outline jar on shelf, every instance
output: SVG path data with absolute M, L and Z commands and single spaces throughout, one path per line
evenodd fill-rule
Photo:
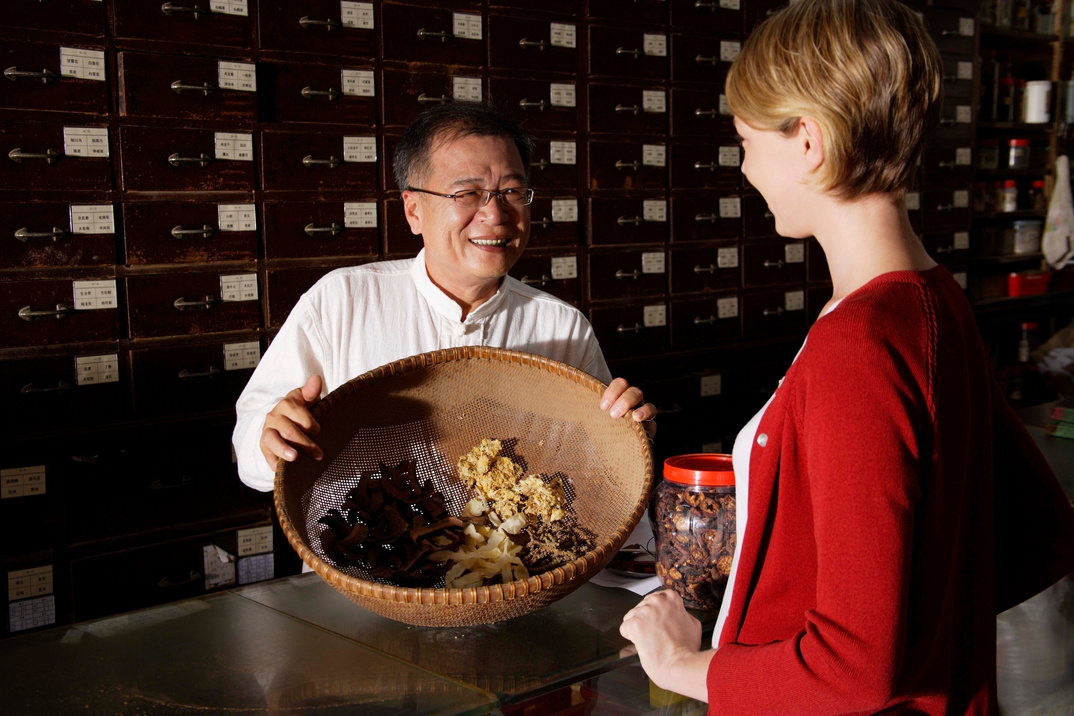
M 998 186 L 996 191 L 995 212 L 1013 212 L 1018 210 L 1018 189 L 1016 180 L 1011 179 L 1001 181 L 996 183 Z
M 1038 179 L 1031 182 L 1027 192 L 1027 208 L 1036 211 L 1046 211 L 1045 187 L 1045 183 L 1043 179 Z
M 1022 138 L 1013 138 L 1008 141 L 1007 159 L 1006 166 L 1010 169 L 1028 169 L 1030 161 L 1030 140 Z
M 665 587 L 678 592 L 689 609 L 714 610 L 720 607 L 732 567 L 735 547 L 737 541 L 735 479 L 731 455 L 711 453 L 698 453 L 669 457 L 664 464 L 663 480 L 655 489 L 649 507 L 649 514 L 655 539 L 656 569 Z
M 1021 220 L 1013 222 L 1014 235 L 1010 253 L 1021 255 L 1040 253 L 1043 222 L 1039 220 Z
M 1055 12 L 1055 6 L 1052 0 L 1035 0 L 1032 4 L 1033 11 L 1032 15 L 1033 23 L 1033 31 L 1040 34 L 1046 34 L 1050 35 L 1056 33 Z

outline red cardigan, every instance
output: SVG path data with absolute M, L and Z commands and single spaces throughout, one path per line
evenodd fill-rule
M 727 618 L 707 674 L 711 715 L 869 714 L 885 710 L 923 714 L 997 714 L 995 663 L 997 599 L 1005 609 L 1074 569 L 1074 513 L 1035 445 L 997 392 L 970 308 L 960 287 L 942 266 L 928 271 L 887 273 L 845 298 L 834 311 L 818 320 L 763 417 L 751 452 L 748 521 Z M 994 472 L 993 430 L 1004 430 L 1002 441 L 1026 473 L 1015 477 L 1030 484 L 1025 525 L 995 523 L 993 506 L 994 484 L 1008 477 Z M 1007 560 L 993 546 L 994 531 L 1004 542 L 1021 529 L 1053 551 L 1016 552 L 1021 567 L 1041 584 L 1027 585 L 1020 575 L 1013 594 L 997 594 L 995 560 Z M 995 509 L 1003 509 L 1017 497 L 1001 484 Z M 1041 514 L 1053 522 L 1041 527 Z

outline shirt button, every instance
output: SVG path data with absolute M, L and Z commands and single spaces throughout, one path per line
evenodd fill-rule
M 766 433 L 762 433 L 757 436 L 757 444 L 762 447 L 765 447 L 768 441 L 768 437 Z

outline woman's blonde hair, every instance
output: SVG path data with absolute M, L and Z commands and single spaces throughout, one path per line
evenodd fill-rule
M 896 0 L 797 0 L 762 23 L 749 35 L 730 70 L 726 84 L 726 96 L 733 114 L 753 128 L 793 133 L 802 117 L 814 118 L 821 127 L 825 157 L 818 178 L 819 187 L 847 199 L 878 192 L 905 192 L 912 185 L 925 136 L 938 123 L 942 98 L 942 64 L 934 43 L 927 33 L 922 18 Z

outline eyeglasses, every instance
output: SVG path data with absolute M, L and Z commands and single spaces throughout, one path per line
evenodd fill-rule
M 502 204 L 513 206 L 525 206 L 531 204 L 536 193 L 534 189 L 521 187 L 504 189 L 498 191 L 481 189 L 461 191 L 450 194 L 444 194 L 408 186 L 407 190 L 453 199 L 458 206 L 465 208 L 475 208 L 487 205 L 492 196 L 496 196 Z

